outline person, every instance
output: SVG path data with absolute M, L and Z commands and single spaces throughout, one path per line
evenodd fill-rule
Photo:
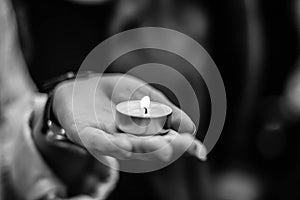
M 197 148 L 197 156 L 204 160 L 206 155 L 205 147 L 191 135 L 194 129 L 194 124 L 187 114 L 176 106 L 155 88 L 134 77 L 127 75 L 117 96 L 113 98 L 109 95 L 110 91 L 122 75 L 104 74 L 102 78 L 105 86 L 96 91 L 96 99 L 101 105 L 100 125 L 93 120 L 94 113 L 88 112 L 86 108 L 90 106 L 91 94 L 89 88 L 94 85 L 97 79 L 93 76 L 84 77 L 79 79 L 80 96 L 77 100 L 80 106 L 77 107 L 80 114 L 76 119 L 79 123 L 74 124 L 73 117 L 74 110 L 72 106 L 72 91 L 74 80 L 65 81 L 54 87 L 52 95 L 47 96 L 34 93 L 34 87 L 27 75 L 25 68 L 25 62 L 17 41 L 16 24 L 11 3 L 5 0 L 1 0 L 0 25 L 0 49 L 3 54 L 1 60 L 1 91 L 9 100 L 1 99 L 1 115 L 7 120 L 2 120 L 5 140 L 1 141 L 1 170 L 1 198 L 6 199 L 57 199 L 61 198 L 84 199 L 105 199 L 114 188 L 117 183 L 118 176 L 116 159 L 140 159 L 169 161 L 175 152 L 192 143 L 190 149 Z M 150 140 L 128 136 L 127 134 L 118 133 L 112 117 L 112 110 L 107 109 L 111 104 L 121 100 L 127 100 L 132 91 L 137 85 L 141 86 L 140 90 L 135 94 L 137 98 L 147 95 L 159 102 L 167 104 L 173 108 L 172 130 L 164 136 L 155 136 Z M 44 150 L 44 142 L 48 140 L 43 133 L 43 125 L 46 121 L 44 116 L 48 112 L 46 102 L 50 102 L 50 111 L 61 127 L 65 132 L 68 143 L 62 143 L 64 150 Z M 40 80 L 33 80 L 37 83 L 45 78 L 45 73 L 40 72 L 49 67 L 39 64 L 45 61 L 43 56 L 35 54 L 36 58 L 29 64 L 30 74 L 40 73 Z M 50 57 L 52 54 L 46 51 L 56 51 L 56 55 L 64 49 L 47 48 L 47 34 L 44 34 L 43 43 L 38 42 L 39 45 L 43 44 L 45 48 L 39 52 Z M 152 152 L 162 147 L 164 145 L 163 151 L 158 154 L 153 154 L 149 157 L 136 157 L 131 151 L 146 152 Z M 91 150 L 97 155 L 109 163 L 110 167 L 103 165 L 81 148 Z M 3 103 L 7 101 L 16 110 L 10 115 L 4 110 L 10 107 Z M 69 160 L 72 155 L 77 162 L 72 161 L 66 165 L 62 164 L 64 159 Z M 174 142 L 169 142 L 169 135 L 176 135 Z M 64 64 L 64 59 L 54 59 L 60 65 Z M 47 32 L 47 27 L 39 27 L 41 32 Z M 76 10 L 77 4 L 68 4 Z M 28 1 L 30 6 L 39 4 Z M 82 59 L 73 55 L 72 60 Z M 16 9 L 16 16 L 20 15 L 20 10 Z M 112 5 L 107 2 L 105 9 Z M 67 1 L 60 4 L 66 7 Z M 60 69 L 56 73 L 62 74 Z M 18 22 L 19 28 L 23 25 Z M 47 22 L 57 24 L 50 20 Z M 76 37 L 81 37 L 79 32 Z M 53 4 L 49 0 L 47 4 Z M 38 10 L 43 13 L 46 10 Z M 181 130 L 177 130 L 180 124 Z M 71 35 L 62 33 L 60 35 Z M 33 10 L 38 8 L 33 6 Z M 37 45 L 37 49 L 42 47 Z M 41 84 L 37 84 L 39 89 Z M 184 199 L 186 194 L 182 194 Z

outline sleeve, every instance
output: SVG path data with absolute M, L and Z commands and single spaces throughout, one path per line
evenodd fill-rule
M 29 124 L 30 113 L 34 112 L 37 116 L 38 120 L 34 121 L 34 128 L 40 123 L 46 98 L 45 96 L 40 96 L 35 98 L 35 102 L 33 107 L 24 117 L 24 125 L 19 135 L 5 150 L 1 152 L 5 165 L 9 180 L 6 180 L 6 185 L 10 182 L 12 188 L 18 195 L 22 199 L 34 200 L 39 199 L 49 194 L 58 194 L 61 196 L 66 196 L 67 192 L 67 188 L 51 170 L 46 164 L 35 145 L 32 136 L 31 130 Z M 98 174 L 92 174 L 96 176 L 102 173 L 107 174 L 109 171 L 109 177 L 104 181 L 99 179 L 93 186 L 92 193 L 88 195 L 76 197 L 72 197 L 72 199 L 96 199 L 100 200 L 105 199 L 115 186 L 118 179 L 118 171 L 117 173 L 118 163 L 114 158 L 109 157 L 105 157 L 110 166 L 97 171 Z

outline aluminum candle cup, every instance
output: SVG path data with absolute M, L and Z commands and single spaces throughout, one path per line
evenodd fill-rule
M 170 128 L 172 110 L 169 106 L 156 102 L 150 102 L 150 98 L 148 101 L 148 105 L 143 105 L 143 100 L 145 100 L 145 96 L 141 101 L 139 100 L 128 101 L 117 104 L 116 109 L 116 125 L 121 131 L 132 134 L 138 136 L 146 136 L 158 134 L 162 133 L 166 129 Z

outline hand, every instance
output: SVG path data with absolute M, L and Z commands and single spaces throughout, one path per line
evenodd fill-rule
M 152 160 L 159 159 L 165 161 L 169 161 L 174 153 L 182 150 L 183 151 L 187 149 L 195 154 L 199 159 L 205 160 L 206 156 L 206 152 L 205 148 L 199 141 L 195 140 L 192 134 L 195 130 L 195 126 L 191 119 L 181 110 L 170 102 L 162 93 L 140 80 L 129 75 L 115 74 L 104 74 L 98 83 L 100 75 L 75 81 L 70 81 L 62 83 L 56 88 L 54 97 L 53 110 L 59 121 L 65 130 L 69 139 L 74 142 L 100 155 L 105 155 L 114 157 L 120 159 L 127 159 L 134 158 L 148 160 Z M 151 100 L 163 103 L 169 105 L 173 110 L 171 126 L 171 130 L 165 136 L 157 135 L 148 139 L 141 137 L 135 137 L 125 133 L 119 133 L 115 125 L 113 115 L 115 111 L 115 105 L 120 102 L 131 99 L 140 99 L 145 96 L 149 96 Z M 137 157 L 133 152 L 153 152 L 163 147 L 163 149 L 155 153 Z

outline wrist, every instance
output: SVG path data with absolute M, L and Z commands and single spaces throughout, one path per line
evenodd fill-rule
M 44 84 L 44 91 L 48 93 L 49 97 L 45 109 L 43 131 L 47 132 L 52 126 L 56 128 L 53 136 L 59 140 L 71 143 L 75 145 L 82 146 L 79 137 L 78 139 L 76 134 L 77 130 L 72 116 L 72 104 L 71 106 L 73 87 L 75 82 L 75 78 L 85 78 L 90 77 L 93 73 L 89 71 L 83 72 L 75 75 L 74 73 L 70 72 L 66 74 L 53 79 L 48 82 L 49 83 Z
M 75 187 L 80 184 L 80 181 L 89 164 L 90 156 L 85 149 L 75 144 L 68 139 L 66 135 L 65 130 L 61 125 L 57 116 L 56 109 L 61 109 L 58 107 L 63 105 L 57 101 L 58 108 L 53 105 L 56 100 L 56 92 L 59 87 L 60 82 L 53 83 L 53 84 L 51 90 L 48 86 L 48 98 L 46 103 L 44 107 L 44 111 L 37 116 L 33 116 L 35 118 L 39 117 L 40 119 L 38 123 L 34 123 L 33 139 L 37 148 L 47 164 L 52 170 L 67 186 L 71 187 Z M 67 80 L 71 80 L 69 75 Z M 65 83 L 62 79 L 57 80 L 62 81 Z
M 37 148 L 45 162 L 57 177 L 69 188 L 79 185 L 78 181 L 79 182 L 83 173 L 88 165 L 90 158 L 87 152 L 83 149 L 71 143 L 67 140 L 60 138 L 60 132 L 61 128 L 54 123 L 51 124 L 47 129 L 43 128 L 44 124 L 44 117 L 47 111 L 46 105 L 43 112 L 39 111 L 33 113 L 34 122 L 32 134 L 33 134 L 33 140 Z M 51 102 L 49 100 L 49 96 L 47 102 Z

